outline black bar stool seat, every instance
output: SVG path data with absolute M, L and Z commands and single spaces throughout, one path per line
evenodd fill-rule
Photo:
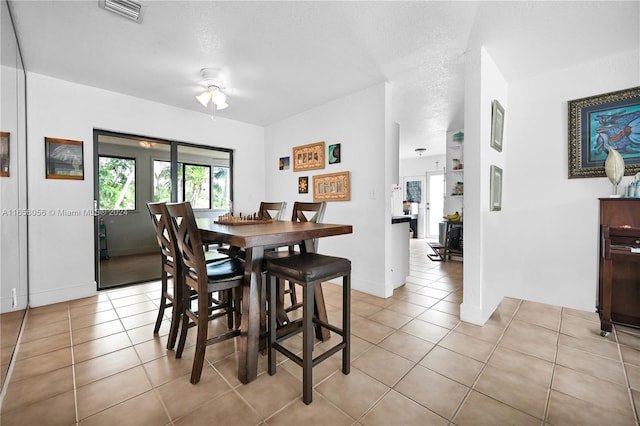
M 266 262 L 266 271 L 270 294 L 268 313 L 276 312 L 276 278 L 280 280 L 286 280 L 290 283 L 301 285 L 303 289 L 302 312 L 302 319 L 291 323 L 279 330 L 276 326 L 276 315 L 269 315 L 269 336 L 268 371 L 270 375 L 276 374 L 276 361 L 275 350 L 279 351 L 302 367 L 303 371 L 303 402 L 309 405 L 312 401 L 312 368 L 338 351 L 342 351 L 342 371 L 345 375 L 350 373 L 350 281 L 351 263 L 348 259 L 312 253 L 302 253 L 281 257 L 270 258 Z M 315 287 L 321 283 L 339 277 L 343 277 L 342 290 L 343 294 L 342 307 L 342 329 L 318 319 L 314 311 Z M 315 358 L 312 354 L 314 339 L 314 323 L 331 330 L 342 338 L 340 342 Z M 301 332 L 303 336 L 303 346 L 302 357 L 298 356 L 281 345 L 283 341 Z

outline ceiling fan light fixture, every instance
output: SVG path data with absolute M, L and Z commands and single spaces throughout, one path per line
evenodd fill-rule
M 226 95 L 217 87 L 215 87 L 211 95 L 211 99 L 214 104 L 220 109 L 220 105 L 226 105 Z
M 416 148 L 415 151 L 420 157 L 426 152 L 426 148 Z
M 211 94 L 208 90 L 196 96 L 196 99 L 204 106 L 202 107 L 207 107 L 208 104 L 211 99 Z

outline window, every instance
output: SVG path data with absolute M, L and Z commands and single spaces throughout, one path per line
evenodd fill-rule
M 224 209 L 229 208 L 230 192 L 230 167 L 185 163 L 178 163 L 177 201 L 189 201 L 195 209 Z M 170 161 L 154 160 L 153 168 L 154 172 L 153 189 L 153 198 L 155 202 L 164 201 L 169 202 L 171 197 L 170 170 Z
M 213 166 L 213 208 L 230 209 L 230 201 L 231 197 L 230 192 L 230 167 L 221 167 Z
M 132 158 L 99 155 L 99 210 L 135 210 L 136 206 L 136 161 Z
M 179 186 L 181 181 L 183 192 L 181 200 L 178 193 L 179 201 L 190 201 L 193 208 L 211 209 L 211 170 L 210 166 L 206 166 L 190 164 L 183 164 L 179 168 L 178 176 Z
M 153 202 L 171 202 L 171 184 L 170 161 L 164 161 L 154 160 L 153 165 Z

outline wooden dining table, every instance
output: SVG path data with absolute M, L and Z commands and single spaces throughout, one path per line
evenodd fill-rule
M 308 252 L 314 252 L 313 239 L 348 234 L 352 233 L 352 225 L 304 222 L 282 221 L 275 221 L 268 223 L 228 225 L 215 223 L 215 219 L 199 218 L 197 222 L 203 241 L 213 241 L 227 244 L 233 248 L 243 249 L 246 253 L 242 308 L 241 333 L 238 338 L 239 352 L 238 379 L 243 383 L 249 383 L 257 377 L 257 369 L 259 349 L 259 341 L 261 329 L 260 319 L 263 263 L 265 248 L 269 249 L 275 247 L 302 244 L 302 249 Z

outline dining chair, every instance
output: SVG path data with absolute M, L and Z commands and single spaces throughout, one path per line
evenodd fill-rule
M 176 249 L 175 242 L 175 236 L 171 227 L 165 202 L 150 203 L 146 203 L 156 234 L 157 240 L 161 254 L 161 296 L 158 313 L 154 329 L 154 334 L 158 334 L 166 308 L 173 308 L 172 311 L 170 327 L 167 344 L 167 349 L 171 350 L 175 346 L 180 320 L 182 293 L 182 285 L 180 284 L 182 280 L 182 264 Z M 173 285 L 169 288 L 169 276 Z
M 293 208 L 291 221 L 296 222 L 304 222 L 321 223 L 323 219 L 326 208 L 326 202 L 295 202 Z M 277 281 L 278 297 L 281 303 L 284 303 L 284 298 L 288 293 L 291 304 L 285 308 L 285 312 L 291 312 L 300 308 L 303 305 L 298 300 L 294 284 L 289 282 L 286 286 L 280 285 L 279 279 Z M 277 257 L 282 257 L 306 251 L 301 242 L 297 252 L 295 246 L 289 246 L 287 251 L 278 251 L 271 253 L 266 253 L 265 256 L 267 259 Z M 313 239 L 313 250 L 317 252 L 318 239 Z
M 201 238 L 190 202 L 170 203 L 166 205 L 170 218 L 170 223 L 176 235 L 177 250 L 183 265 L 183 295 L 194 291 L 197 297 L 195 304 L 189 299 L 183 297 L 182 322 L 176 357 L 181 358 L 189 328 L 197 327 L 196 345 L 191 377 L 191 383 L 195 384 L 199 382 L 203 368 L 206 346 L 232 338 L 240 335 L 241 289 L 244 277 L 244 260 L 234 257 L 207 263 Z M 213 336 L 208 336 L 209 322 L 224 316 L 235 319 L 228 323 L 228 330 Z M 224 293 L 220 300 L 214 300 L 210 295 L 215 292 Z

